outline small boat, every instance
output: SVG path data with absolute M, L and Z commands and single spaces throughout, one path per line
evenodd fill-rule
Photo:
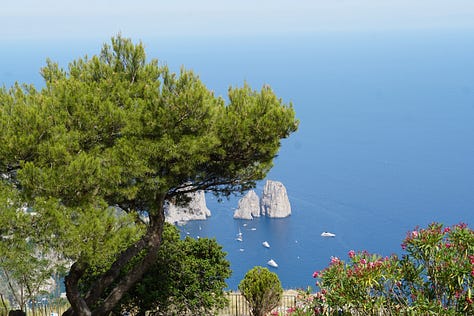
M 240 227 L 239 229 L 239 233 L 237 235 L 236 240 L 242 242 L 243 240 L 243 236 L 241 230 L 240 232 Z
M 324 237 L 333 237 L 337 236 L 333 233 L 328 232 L 325 232 L 321 233 L 321 236 Z
M 270 246 L 268 242 L 266 241 L 262 242 L 262 245 L 266 248 L 270 248 Z
M 266 263 L 270 266 L 276 268 L 278 267 L 278 264 L 272 259 L 271 259 Z
M 250 229 L 252 230 L 250 231 L 254 231 L 258 230 L 254 227 Z

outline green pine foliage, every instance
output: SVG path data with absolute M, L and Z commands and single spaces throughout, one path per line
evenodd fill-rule
M 15 84 L 12 88 L 0 88 L 0 182 L 13 190 L 20 200 L 38 214 L 34 231 L 38 244 L 46 244 L 64 259 L 74 263 L 66 280 L 68 296 L 75 314 L 87 314 L 92 307 L 96 316 L 107 314 L 155 260 L 161 242 L 164 220 L 163 204 L 170 199 L 180 200 L 184 193 L 204 190 L 223 196 L 249 189 L 266 176 L 279 149 L 281 140 L 296 130 L 298 125 L 292 105 L 284 103 L 267 85 L 257 92 L 247 85 L 229 88 L 228 102 L 212 93 L 193 72 L 184 68 L 176 75 L 156 59 L 148 60 L 143 46 L 118 35 L 103 47 L 99 55 L 75 59 L 65 70 L 49 59 L 41 71 L 46 86 L 40 90 L 30 85 Z M 86 291 L 77 291 L 78 284 L 85 271 L 104 262 L 110 263 L 103 275 Z M 141 264 L 127 276 L 120 272 L 142 252 L 146 253 Z M 112 283 L 119 287 L 106 297 L 104 293 Z M 148 221 L 143 221 L 143 214 L 148 215 Z M 117 217 L 117 212 L 127 213 Z

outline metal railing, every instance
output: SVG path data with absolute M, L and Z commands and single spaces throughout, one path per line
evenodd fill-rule
M 249 306 L 246 300 L 242 294 L 238 292 L 228 292 L 226 295 L 229 301 L 226 307 L 218 311 L 218 316 L 249 316 L 251 315 Z M 26 316 L 59 316 L 70 306 L 66 303 L 62 304 L 48 306 L 36 307 L 34 311 L 31 308 L 26 311 Z M 283 315 L 288 309 L 296 306 L 296 294 L 288 294 L 284 293 L 280 302 L 280 305 L 273 310 L 278 312 Z M 8 311 L 0 310 L 0 316 L 7 315 Z
M 28 307 L 25 311 L 26 316 L 59 316 L 63 313 L 69 308 L 69 304 L 67 303 L 63 303 L 61 304 L 53 304 L 49 305 L 35 306 L 35 308 Z M 7 316 L 9 313 L 10 308 L 6 309 L 1 307 L 0 312 L 0 316 Z
M 251 315 L 249 306 L 246 300 L 242 294 L 238 292 L 230 292 L 226 294 L 229 301 L 228 306 L 223 309 L 219 311 L 218 316 L 249 316 Z M 283 294 L 280 305 L 273 310 L 284 314 L 288 309 L 296 306 L 296 295 L 290 294 Z

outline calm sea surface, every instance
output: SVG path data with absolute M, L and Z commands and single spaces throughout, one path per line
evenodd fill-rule
M 266 262 L 272 258 L 279 264 L 278 274 L 285 288 L 313 286 L 312 271 L 324 268 L 332 255 L 346 259 L 348 250 L 366 250 L 384 255 L 401 252 L 400 244 L 407 230 L 437 221 L 451 225 L 462 221 L 474 226 L 474 35 L 467 33 L 427 33 L 361 34 L 325 34 L 286 38 L 247 38 L 143 39 L 150 57 L 157 57 L 176 71 L 182 65 L 195 70 L 210 89 L 224 96 L 229 85 L 241 85 L 245 80 L 256 89 L 267 83 L 286 101 L 292 101 L 301 122 L 299 131 L 283 142 L 281 151 L 267 179 L 282 181 L 287 188 L 293 212 L 291 217 L 284 219 L 258 219 L 251 221 L 233 220 L 232 215 L 237 203 L 237 197 L 219 204 L 212 196 L 208 196 L 208 206 L 213 214 L 208 221 L 192 222 L 182 227 L 183 236 L 215 237 L 224 248 L 232 265 L 233 275 L 228 281 L 229 288 L 235 289 L 247 270 L 256 265 L 266 266 Z M 42 86 L 39 69 L 48 57 L 63 64 L 79 56 L 96 54 L 105 39 L 95 41 L 22 42 L 14 41 L 0 43 L 0 82 L 9 87 L 15 80 Z M 319 237 L 322 231 L 335 232 L 336 238 L 326 239 Z M 243 243 L 234 240 L 240 228 L 243 234 Z M 266 239 L 272 247 L 267 249 L 260 244 Z M 263 182 L 256 188 L 260 194 Z

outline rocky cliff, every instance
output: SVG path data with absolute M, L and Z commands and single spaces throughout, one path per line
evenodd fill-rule
M 282 183 L 277 181 L 267 180 L 263 190 L 262 198 L 260 200 L 256 193 L 252 190 L 247 193 L 243 198 L 239 200 L 238 206 L 234 214 L 234 218 L 243 219 L 252 219 L 261 215 L 274 218 L 283 218 L 291 215 L 291 208 L 286 189 Z
M 193 220 L 203 220 L 212 215 L 206 204 L 205 194 L 204 191 L 199 191 L 187 194 L 191 200 L 188 205 L 184 206 L 179 206 L 174 204 L 170 202 L 165 205 L 165 213 L 166 221 L 170 223 L 177 224 L 175 223 L 181 224 L 188 221 Z
M 286 190 L 286 189 L 282 183 L 277 181 L 267 180 L 263 190 L 261 201 L 261 214 L 268 217 L 275 218 L 283 218 L 291 215 L 291 208 Z
M 238 206 L 234 213 L 234 218 L 245 219 L 252 219 L 260 216 L 260 200 L 254 190 L 250 190 L 238 203 Z

